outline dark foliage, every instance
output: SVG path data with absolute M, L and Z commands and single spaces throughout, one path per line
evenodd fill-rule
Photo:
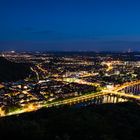
M 30 67 L 28 65 L 19 63 L 14 63 L 7 60 L 1 57 L 0 58 L 0 81 L 3 82 L 15 81 L 23 79 L 27 76 L 29 75 L 30 71 Z
M 86 107 L 80 108 L 70 107 L 56 108 L 46 109 L 42 109 L 36 112 L 22 114 L 18 116 L 13 116 L 0 119 L 0 126 L 1 138 L 6 138 L 10 136 L 10 138 L 34 138 L 52 140 L 109 140 L 139 140 L 140 136 L 139 130 L 140 126 L 140 108 L 137 104 L 133 103 L 123 103 L 121 104 L 114 104 L 94 105 Z

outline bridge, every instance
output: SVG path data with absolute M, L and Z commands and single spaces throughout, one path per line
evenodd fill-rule
M 113 91 L 120 91 L 125 90 L 125 93 L 130 93 L 132 91 L 133 94 L 135 92 L 133 91 L 137 89 L 140 90 L 140 80 L 137 81 L 127 82 L 121 85 L 122 86 L 119 85 L 114 88 Z M 134 87 L 135 87 L 135 88 L 134 89 Z M 132 88 L 133 88 L 133 89 L 132 90 Z
M 85 104 L 96 104 L 111 103 L 115 103 L 128 101 L 128 100 L 136 102 L 140 102 L 140 96 L 128 94 L 116 92 L 114 91 L 106 91 L 108 90 L 98 93 L 92 93 L 88 95 L 84 95 L 79 97 L 75 97 L 70 99 L 65 99 L 61 101 L 57 101 L 50 103 L 46 103 L 42 106 L 44 107 L 48 107 L 47 108 L 56 106 L 67 105 L 73 105 L 82 103 Z
M 139 103 L 140 103 L 140 96 L 138 95 L 127 93 L 126 93 L 130 87 L 132 88 L 131 90 L 133 91 L 137 89 L 139 89 L 138 84 L 140 87 L 140 81 L 133 81 L 135 82 L 126 83 L 120 86 L 115 87 L 113 90 L 103 90 L 100 92 L 88 94 L 80 96 L 67 99 L 59 100 L 61 101 L 48 102 L 44 101 L 34 104 L 30 104 L 25 107 L 27 108 L 25 108 L 11 112 L 7 114 L 3 113 L 3 110 L 0 110 L 0 116 L 6 116 L 20 114 L 26 112 L 36 111 L 37 110 L 43 107 L 49 108 L 52 107 L 67 105 L 74 105 L 83 103 L 81 104 L 84 105 L 94 104 L 111 103 L 115 103 L 129 101 L 127 100 L 133 101 Z
M 76 97 L 69 99 L 64 99 L 64 100 L 51 103 L 46 103 L 45 102 L 44 107 L 49 107 L 65 105 L 71 105 L 83 103 L 87 104 L 94 104 L 111 103 L 115 103 L 128 101 L 132 101 L 140 103 L 140 95 L 136 95 L 135 93 L 136 89 L 137 91 L 138 89 L 140 94 L 140 80 L 138 81 L 130 82 L 124 83 L 124 84 L 120 86 L 116 86 L 113 90 L 102 90 L 101 92 L 93 93 L 87 95 L 83 95 L 78 97 Z
M 43 108 L 44 107 L 49 107 L 65 105 L 71 105 L 83 103 L 88 104 L 86 103 L 96 104 L 109 103 L 113 103 L 124 102 L 129 100 L 130 101 L 140 102 L 140 96 L 135 93 L 139 90 L 140 93 L 140 80 L 138 81 L 128 82 L 121 85 L 116 86 L 111 90 L 103 90 L 99 92 L 95 93 L 88 94 L 76 97 L 73 97 L 69 99 L 64 99 L 60 101 L 49 102 L 49 103 L 45 101 L 45 102 L 42 103 Z M 94 83 L 93 85 L 95 86 Z M 91 83 L 90 84 L 91 86 Z

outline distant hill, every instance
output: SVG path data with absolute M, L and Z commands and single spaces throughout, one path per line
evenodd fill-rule
M 128 103 L 112 104 L 94 105 L 86 107 L 80 108 L 68 107 L 60 108 L 42 109 L 35 112 L 22 114 L 18 116 L 12 116 L 0 119 L 0 126 L 1 138 L 6 138 L 10 136 L 10 138 L 33 138 L 37 139 L 56 140 L 139 140 L 140 136 L 139 130 L 140 128 L 140 106 L 134 103 Z
M 24 64 L 11 62 L 2 57 L 0 57 L 0 82 L 13 81 L 15 81 L 23 79 L 27 76 L 29 75 L 30 71 L 30 67 Z

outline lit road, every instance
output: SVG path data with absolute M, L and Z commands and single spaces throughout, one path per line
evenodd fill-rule
M 88 82 L 84 80 L 76 78 L 63 78 L 63 80 L 58 78 L 54 80 L 58 81 L 62 81 L 70 83 L 74 83 L 83 84 L 91 86 L 100 86 L 100 84 L 98 83 Z
M 37 78 L 38 82 L 40 78 L 39 79 L 39 75 L 37 71 L 31 67 L 31 70 L 36 74 Z
M 49 73 L 48 72 L 46 69 L 42 68 L 41 64 L 38 64 L 36 67 L 45 74 Z
M 140 80 L 137 81 L 127 82 L 121 85 L 122 86 L 119 85 L 115 87 L 114 87 L 113 91 L 119 91 L 127 87 L 136 85 L 140 84 Z
M 107 72 L 112 70 L 113 69 L 113 65 L 112 67 L 111 63 L 109 63 L 107 64 L 108 68 L 106 70 Z
M 44 76 L 46 76 L 48 72 L 48 71 L 42 68 L 41 66 L 41 64 L 37 64 L 37 65 L 35 65 L 35 68 L 31 67 L 31 69 L 36 75 L 37 76 L 37 79 L 38 81 L 40 80 L 40 77 L 41 77 L 39 73 L 41 71 L 44 74 Z M 35 69 L 36 68 L 36 69 Z
M 79 78 L 83 78 L 87 77 L 94 76 L 98 75 L 98 73 L 86 73 L 80 76 L 79 77 Z

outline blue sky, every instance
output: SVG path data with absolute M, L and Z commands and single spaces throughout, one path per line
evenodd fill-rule
M 130 48 L 133 50 L 140 50 L 140 0 L 0 0 L 0 50 L 10 50 L 14 49 L 19 50 L 68 50 L 70 51 L 75 50 L 107 51 L 109 50 L 116 51 L 124 51 Z

